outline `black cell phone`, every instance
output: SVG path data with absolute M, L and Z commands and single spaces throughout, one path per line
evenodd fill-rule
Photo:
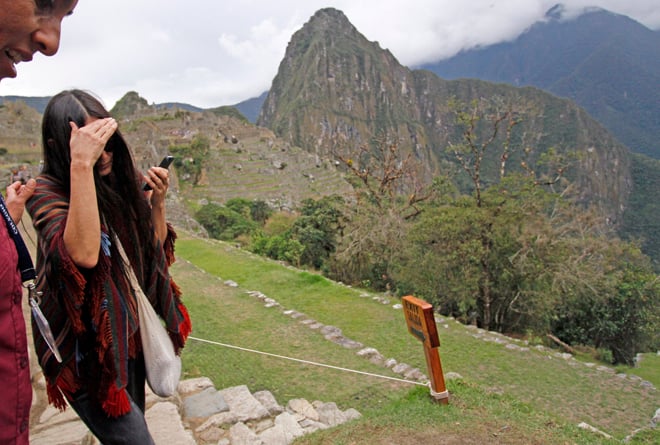
M 163 158 L 158 166 L 162 168 L 169 168 L 169 167 L 173 161 L 174 157 L 169 155 L 168 155 Z M 144 192 L 145 191 L 151 190 L 151 187 L 147 184 L 145 184 L 143 188 Z

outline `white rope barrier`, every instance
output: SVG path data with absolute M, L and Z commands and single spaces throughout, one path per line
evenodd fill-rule
M 198 338 L 191 336 L 187 338 L 205 343 L 253 353 L 284 359 L 306 364 L 317 366 L 364 375 L 374 377 L 396 381 L 411 384 L 429 387 L 429 384 L 386 376 L 334 366 L 290 357 L 255 350 L 222 343 Z

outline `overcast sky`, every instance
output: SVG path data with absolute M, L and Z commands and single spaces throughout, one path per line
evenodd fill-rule
M 560 0 L 235 0 L 231 1 L 213 0 L 80 0 L 74 14 L 64 20 L 60 50 L 55 57 L 36 56 L 33 62 L 18 65 L 18 79 L 4 79 L 0 85 L 0 95 L 49 96 L 68 88 L 82 88 L 96 93 L 110 109 L 127 91 L 136 91 L 150 103 L 183 102 L 205 108 L 232 104 L 257 96 L 269 88 L 291 37 L 319 8 L 332 7 L 343 11 L 353 25 L 370 41 L 377 41 L 403 64 L 409 67 L 450 56 L 462 49 L 514 39 Z M 627 16 L 654 30 L 660 29 L 660 0 L 564 0 L 567 9 L 574 13 L 594 5 Z

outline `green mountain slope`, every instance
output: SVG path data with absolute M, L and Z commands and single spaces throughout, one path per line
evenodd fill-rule
M 454 161 L 445 154 L 448 144 L 460 142 L 461 134 L 456 131 L 453 111 L 448 102 L 453 99 L 466 104 L 474 100 L 497 98 L 519 109 L 522 119 L 512 144 L 519 160 L 524 149 L 530 146 L 537 156 L 553 148 L 561 152 L 576 153 L 580 161 L 572 173 L 583 201 L 598 204 L 614 224 L 618 223 L 630 192 L 630 163 L 628 150 L 581 108 L 571 102 L 534 88 L 521 88 L 475 80 L 446 81 L 427 71 L 413 71 L 399 64 L 392 54 L 362 36 L 339 10 L 328 8 L 319 11 L 293 36 L 259 116 L 258 124 L 270 128 L 279 136 L 317 155 L 331 157 L 337 149 L 371 143 L 374 137 L 385 135 L 397 137 L 403 150 L 411 153 L 426 169 L 425 175 L 428 179 L 448 169 L 447 163 Z M 484 182 L 491 183 L 497 180 L 497 152 L 486 158 Z
M 660 157 L 660 121 L 657 117 L 660 112 L 660 32 L 651 30 L 627 17 L 599 9 L 592 10 L 574 19 L 567 20 L 562 17 L 562 7 L 556 6 L 548 14 L 545 21 L 537 23 L 513 41 L 465 51 L 447 59 L 421 66 L 446 79 L 475 78 L 520 86 L 532 85 L 574 100 L 605 126 L 633 151 L 656 158 Z

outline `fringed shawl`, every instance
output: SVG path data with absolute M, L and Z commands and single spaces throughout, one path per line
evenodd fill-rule
M 38 290 L 43 292 L 41 308 L 53 331 L 63 362 L 59 364 L 47 346 L 33 320 L 33 334 L 36 352 L 46 378 L 49 402 L 61 410 L 66 408 L 64 397 L 69 399 L 82 387 L 84 376 L 78 366 L 81 345 L 85 345 L 95 356 L 87 362 L 99 373 L 92 379 L 84 380 L 85 386 L 93 391 L 108 415 L 119 416 L 131 411 L 126 390 L 128 380 L 128 358 L 135 358 L 141 349 L 138 332 L 139 327 L 136 300 L 122 267 L 120 256 L 110 242 L 107 228 L 103 226 L 98 265 L 91 269 L 79 269 L 71 259 L 64 245 L 63 237 L 69 206 L 69 197 L 60 184 L 51 177 L 42 174 L 37 180 L 37 188 L 27 207 L 38 235 L 37 264 Z M 181 300 L 181 291 L 169 275 L 168 268 L 174 260 L 174 241 L 177 235 L 168 223 L 168 235 L 163 247 L 153 236 L 155 246 L 153 258 L 146 258 L 136 235 L 127 230 L 118 233 L 138 279 L 155 310 L 164 321 L 178 355 L 192 329 L 188 313 Z

